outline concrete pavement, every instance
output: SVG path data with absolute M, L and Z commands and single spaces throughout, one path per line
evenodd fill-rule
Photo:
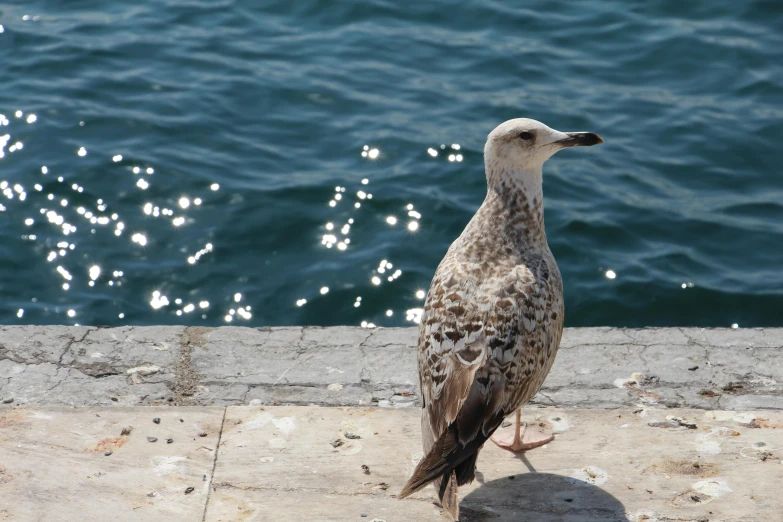
M 0 520 L 183 520 L 187 521 L 346 520 L 390 521 L 441 520 L 431 487 L 403 502 L 394 498 L 421 456 L 414 329 L 308 328 L 245 328 L 0 326 Z M 464 521 L 543 521 L 722 522 L 778 521 L 783 504 L 779 491 L 783 473 L 783 329 L 566 329 L 557 361 L 541 392 L 523 412 L 529 421 L 542 423 L 557 433 L 556 441 L 519 458 L 488 444 L 479 459 L 477 481 L 462 490 Z
M 280 407 L 114 407 L 66 408 L 5 406 L 0 412 L 0 520 L 231 521 L 413 521 L 442 520 L 431 487 L 401 502 L 395 497 L 421 456 L 418 410 L 412 408 Z M 524 417 L 556 431 L 556 441 L 518 458 L 488 443 L 478 462 L 477 481 L 462 489 L 462 521 L 606 521 L 659 522 L 670 521 L 777 522 L 783 505 L 779 487 L 783 478 L 783 411 L 743 412 L 645 408 L 611 410 L 606 409 L 526 408 Z

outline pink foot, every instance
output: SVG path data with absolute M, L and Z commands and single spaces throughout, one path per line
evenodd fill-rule
M 521 452 L 539 447 L 548 443 L 554 440 L 554 435 L 550 433 L 546 433 L 534 426 L 523 426 L 520 431 L 521 436 L 517 437 L 517 426 L 514 425 L 498 430 L 492 435 L 491 439 L 495 444 L 504 449 L 514 452 Z

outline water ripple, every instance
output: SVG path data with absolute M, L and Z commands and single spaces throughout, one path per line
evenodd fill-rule
M 5 85 L 0 97 L 0 284 L 4 322 L 74 324 L 341 324 L 391 326 L 415 323 L 434 267 L 484 197 L 482 146 L 487 132 L 507 118 L 528 115 L 565 130 L 595 130 L 607 139 L 601 149 L 562 153 L 548 164 L 545 179 L 548 237 L 565 279 L 568 325 L 780 325 L 783 279 L 779 270 L 783 235 L 783 182 L 777 138 L 783 134 L 780 4 L 762 1 L 659 5 L 588 1 L 575 10 L 564 0 L 535 1 L 518 8 L 495 0 L 402 4 L 381 0 L 353 3 L 266 2 L 262 8 L 231 0 L 116 4 L 87 0 L 66 7 L 40 4 L 4 6 L 0 12 L 0 61 Z

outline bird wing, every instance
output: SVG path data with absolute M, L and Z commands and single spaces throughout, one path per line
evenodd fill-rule
M 468 396 L 476 372 L 485 361 L 488 354 L 484 318 L 473 298 L 474 289 L 469 282 L 450 271 L 439 270 L 432 281 L 421 320 L 419 340 L 419 370 L 421 391 L 433 438 L 437 439 L 456 418 Z
M 429 418 L 433 441 L 445 432 L 449 426 L 457 421 L 461 442 L 465 444 L 482 430 L 485 439 L 496 429 L 496 419 L 512 413 L 514 408 L 510 396 L 526 377 L 520 355 L 527 351 L 525 345 L 536 336 L 531 331 L 520 332 L 520 327 L 526 327 L 524 310 L 527 298 L 535 294 L 533 277 L 529 270 L 512 270 L 502 276 L 486 278 L 478 285 L 472 277 L 463 277 L 457 267 L 453 266 L 448 270 L 438 270 L 432 282 L 421 321 L 419 340 L 419 369 L 421 390 L 427 417 Z
M 439 268 L 431 285 L 422 316 L 419 341 L 419 365 L 423 407 L 422 425 L 425 455 L 399 496 L 404 498 L 434 480 L 439 481 L 442 490 L 449 487 L 453 478 L 458 485 L 472 480 L 475 454 L 508 414 L 508 383 L 502 365 L 498 365 L 492 354 L 505 347 L 516 347 L 519 341 L 519 309 L 516 288 L 507 297 L 504 279 L 513 280 L 516 276 L 512 274 L 498 278 L 483 278 L 481 284 L 476 284 L 476 278 L 462 275 L 459 265 L 448 265 L 443 269 Z

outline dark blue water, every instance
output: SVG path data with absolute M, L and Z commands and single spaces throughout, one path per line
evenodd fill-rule
M 0 3 L 0 274 L 0 323 L 251 325 L 316 324 L 411 325 L 437 263 L 484 198 L 482 147 L 488 131 L 507 118 L 532 117 L 561 130 L 586 130 L 601 133 L 605 146 L 560 152 L 545 168 L 546 223 L 549 241 L 565 279 L 567 325 L 679 325 L 730 326 L 783 325 L 783 3 L 777 1 L 645 2 L 549 0 L 511 3 L 498 1 L 439 2 L 137 1 L 68 0 Z

